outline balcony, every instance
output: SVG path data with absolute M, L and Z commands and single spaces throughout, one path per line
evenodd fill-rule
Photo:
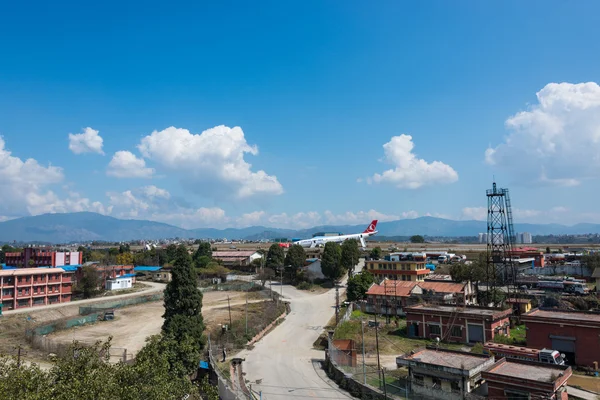
M 34 297 L 39 297 L 46 296 L 46 293 L 44 292 L 37 292 L 39 293 L 35 293 L 31 296 Z
M 28 287 L 32 285 L 32 281 L 30 279 L 29 281 L 25 281 L 19 282 L 17 283 L 17 287 Z

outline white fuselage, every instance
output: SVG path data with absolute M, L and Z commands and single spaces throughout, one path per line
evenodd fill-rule
M 378 232 L 377 231 L 365 233 L 334 236 L 328 236 L 314 237 L 310 239 L 306 239 L 297 241 L 292 244 L 298 244 L 306 248 L 312 248 L 316 247 L 323 246 L 328 242 L 335 242 L 340 243 L 350 239 L 354 239 L 360 242 L 361 247 L 365 248 L 366 246 L 364 239 L 374 235 Z

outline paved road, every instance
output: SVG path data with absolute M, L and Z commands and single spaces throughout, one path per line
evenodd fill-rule
M 286 317 L 285 321 L 257 343 L 252 351 L 243 351 L 239 356 L 246 359 L 243 367 L 246 374 L 246 379 L 250 380 L 253 391 L 262 391 L 262 399 L 269 400 L 299 398 L 332 399 L 353 399 L 349 394 L 339 389 L 337 385 L 326 377 L 317 362 L 324 359 L 324 352 L 312 349 L 313 344 L 322 332 L 324 327 L 334 314 L 335 296 L 335 289 L 319 295 L 297 290 L 293 286 L 283 285 L 283 295 L 291 304 L 291 313 Z M 273 288 L 275 291 L 277 283 L 273 281 Z M 256 380 L 262 380 L 260 384 L 255 384 Z M 363 267 L 359 265 L 357 272 Z
M 3 312 L 4 315 L 9 315 L 23 313 L 28 313 L 76 305 L 76 306 L 85 304 L 117 300 L 160 292 L 164 291 L 167 284 L 147 281 L 142 282 L 150 287 L 141 291 L 120 295 L 109 296 L 69 302 L 49 305 L 31 307 L 14 310 L 6 311 Z
M 596 400 L 598 399 L 598 395 L 591 392 L 586 391 L 578 389 L 573 387 L 567 386 L 567 391 L 568 395 L 577 397 L 582 399 L 589 400 Z

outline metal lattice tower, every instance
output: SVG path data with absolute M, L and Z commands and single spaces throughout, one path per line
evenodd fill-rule
M 515 240 L 510 199 L 508 189 L 497 188 L 495 181 L 492 189 L 486 191 L 488 202 L 487 235 L 487 282 L 488 290 L 495 290 L 497 284 L 506 285 L 509 287 L 514 286 L 516 276 L 512 257 Z

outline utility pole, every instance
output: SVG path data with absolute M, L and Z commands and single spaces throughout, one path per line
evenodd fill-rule
M 381 369 L 380 364 L 380 359 L 378 341 L 378 328 L 377 315 L 377 311 L 375 314 L 375 321 L 376 339 L 376 346 L 377 360 L 377 364 L 378 370 L 380 373 Z
M 363 366 L 363 372 L 364 382 L 365 386 L 367 384 L 366 377 L 365 355 L 364 333 L 364 323 L 362 315 L 361 317 L 361 326 L 362 342 L 362 346 Z
M 384 398 L 387 400 L 387 389 L 385 379 L 385 369 L 383 368 L 382 367 L 381 371 L 383 378 L 383 382 Z
M 246 291 L 246 300 L 245 317 L 245 328 L 246 336 L 248 333 L 248 291 Z
M 336 323 L 336 327 L 339 321 L 339 287 L 336 283 L 336 302 L 335 307 Z
M 229 294 L 227 298 L 228 302 L 229 316 L 230 323 L 229 328 L 230 330 L 232 326 L 232 324 L 231 310 L 230 303 L 230 299 Z
M 21 344 L 18 345 L 17 362 L 17 367 L 20 367 L 21 363 L 21 348 L 22 350 Z

